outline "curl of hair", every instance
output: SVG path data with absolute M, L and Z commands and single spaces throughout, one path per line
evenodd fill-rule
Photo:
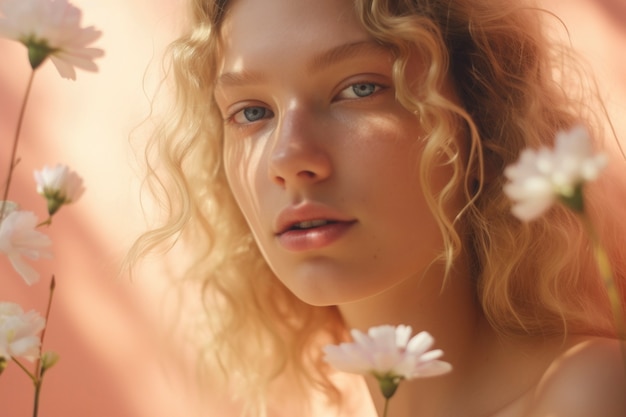
M 418 116 L 425 130 L 423 155 L 417 163 L 429 205 L 438 220 L 446 245 L 440 259 L 451 270 L 457 255 L 464 249 L 471 255 L 477 297 L 490 323 L 504 335 L 581 333 L 610 335 L 612 323 L 601 282 L 593 268 L 592 251 L 578 219 L 567 210 L 557 206 L 545 216 L 529 224 L 521 223 L 510 214 L 510 203 L 503 193 L 503 168 L 514 162 L 524 148 L 551 144 L 556 133 L 580 121 L 582 107 L 568 97 L 554 77 L 565 54 L 550 49 L 541 25 L 541 12 L 518 1 L 468 0 L 355 0 L 355 10 L 367 32 L 394 51 L 393 76 L 399 101 Z M 135 245 L 134 254 L 145 253 L 165 241 L 182 237 L 194 251 L 194 260 L 184 276 L 201 288 L 211 331 L 211 347 L 206 352 L 238 386 L 236 391 L 251 403 L 261 404 L 273 378 L 285 371 L 298 380 L 303 390 L 315 384 L 336 399 L 336 394 L 318 355 L 320 342 L 336 342 L 346 337 L 337 308 L 308 306 L 289 292 L 271 272 L 262 257 L 228 187 L 222 161 L 222 121 L 212 95 L 220 48 L 219 30 L 227 11 L 227 0 L 191 0 L 191 30 L 170 46 L 171 69 L 176 88 L 175 109 L 156 134 L 147 153 L 154 152 L 165 169 L 157 171 L 154 161 L 148 161 L 150 181 L 169 215 L 163 225 L 145 234 Z M 438 190 L 430 189 L 429 173 L 442 162 L 452 168 L 449 184 Z M 446 208 L 459 189 L 464 191 L 466 205 L 460 213 L 450 214 Z M 425 67 L 419 79 L 409 79 L 404 69 L 416 56 Z
M 554 75 L 561 73 L 577 73 L 575 64 L 563 49 L 552 49 L 542 26 L 542 16 L 548 13 L 523 3 L 486 0 L 456 1 L 426 0 L 375 0 L 356 3 L 363 24 L 376 39 L 391 46 L 397 55 L 394 70 L 398 100 L 408 109 L 417 113 L 427 132 L 425 150 L 419 162 L 426 197 L 439 222 L 447 246 L 441 257 L 449 269 L 465 244 L 472 257 L 477 295 L 486 316 L 493 326 L 504 335 L 581 333 L 603 335 L 615 334 L 603 285 L 594 267 L 593 252 L 579 219 L 568 209 L 558 206 L 541 218 L 530 223 L 521 223 L 510 214 L 510 202 L 503 192 L 505 166 L 516 161 L 522 150 L 528 147 L 552 146 L 556 133 L 579 122 L 586 109 L 584 102 L 569 98 Z M 437 193 L 428 188 L 428 174 L 441 160 L 441 154 L 454 169 L 449 183 Z M 413 53 L 425 64 L 422 80 L 404 79 L 404 69 Z M 445 209 L 459 186 L 465 191 L 467 205 L 452 218 Z M 455 130 L 464 125 L 469 144 L 466 159 L 456 140 Z M 446 98 L 445 80 L 451 80 L 456 98 Z

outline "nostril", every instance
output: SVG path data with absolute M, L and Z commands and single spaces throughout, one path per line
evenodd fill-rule
M 280 186 L 283 187 L 285 186 L 285 179 L 283 177 L 279 176 L 274 176 L 274 178 L 273 178 L 275 183 Z
M 294 179 L 306 182 L 318 180 L 317 179 L 321 176 L 315 172 L 311 170 L 302 170 L 297 172 Z M 285 177 L 280 175 L 274 175 L 274 182 L 280 186 L 284 186 L 287 181 Z

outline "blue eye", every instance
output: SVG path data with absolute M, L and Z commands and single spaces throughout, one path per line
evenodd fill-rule
M 372 94 L 376 91 L 376 85 L 372 83 L 359 83 L 351 86 L 351 88 L 355 95 L 362 97 L 368 96 Z
M 339 98 L 348 99 L 355 99 L 367 97 L 377 92 L 382 88 L 379 84 L 368 82 L 362 83 L 356 83 L 351 85 L 340 92 L 338 96 Z
M 243 124 L 247 123 L 251 123 L 259 120 L 273 116 L 273 113 L 268 109 L 264 107 L 258 106 L 251 106 L 245 108 L 234 114 L 232 118 L 235 123 Z

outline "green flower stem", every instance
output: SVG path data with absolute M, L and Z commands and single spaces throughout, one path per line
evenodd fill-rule
M 47 219 L 39 223 L 36 227 L 50 226 L 52 222 L 52 216 L 49 216 Z
M 387 417 L 389 401 L 389 398 L 385 398 L 385 400 L 383 412 L 382 417 Z
M 32 380 L 35 387 L 35 394 L 33 412 L 33 417 L 37 417 L 38 413 L 39 403 L 39 399 L 42 382 L 41 375 L 37 374 L 33 374 L 19 361 L 15 358 L 12 358 L 13 362 L 17 364 L 19 368 L 21 368 L 29 377 Z
M 34 79 L 35 71 L 33 70 L 30 75 L 27 86 L 18 117 L 17 126 L 13 142 L 10 160 L 8 166 L 8 172 L 0 210 L 0 219 L 4 215 L 6 200 L 8 199 L 9 191 L 15 166 L 17 164 L 16 157 L 19 139 L 24 117 L 26 107 Z
M 43 380 L 43 375 L 46 369 L 42 367 L 42 356 L 43 344 L 51 308 L 54 291 L 56 286 L 55 277 L 56 276 L 52 275 L 49 292 L 48 300 L 45 317 L 46 326 L 43 328 L 40 339 L 39 353 L 35 369 L 35 377 L 33 380 L 35 387 L 34 400 L 33 413 L 33 417 L 37 417 L 38 413 L 41 388 Z
M 28 375 L 31 380 L 33 380 L 33 383 L 35 383 L 35 381 L 36 377 L 19 361 L 16 358 L 12 357 L 12 361 L 17 364 L 19 368 L 20 368 Z
M 626 326 L 624 310 L 618 287 L 617 287 L 608 255 L 597 234 L 589 217 L 584 212 L 578 213 L 587 232 L 591 239 L 594 251 L 594 257 L 606 290 L 608 295 L 616 329 L 617 337 L 621 340 L 620 347 L 625 369 L 626 369 Z
M 382 417 L 386 417 L 388 411 L 389 401 L 395 393 L 402 379 L 402 378 L 396 376 L 390 375 L 381 376 L 374 374 L 378 381 L 380 389 L 382 394 L 385 399 L 384 408 L 383 412 Z
M 39 403 L 40 393 L 41 391 L 42 379 L 40 378 L 39 377 L 35 383 L 35 393 L 34 398 L 33 413 L 33 417 L 37 417 L 38 415 Z

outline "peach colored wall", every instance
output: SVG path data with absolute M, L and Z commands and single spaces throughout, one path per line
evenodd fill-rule
M 56 273 L 57 288 L 44 347 L 59 352 L 62 361 L 46 375 L 42 392 L 40 416 L 141 417 L 193 416 L 198 406 L 192 387 L 193 376 L 185 375 L 178 356 L 182 357 L 174 343 L 171 347 L 161 315 L 164 283 L 157 274 L 139 276 L 132 282 L 124 275 L 118 276 L 119 262 L 126 248 L 143 225 L 137 202 L 138 180 L 132 169 L 133 156 L 128 143 L 130 131 L 147 115 L 148 105 L 142 86 L 145 68 L 173 34 L 181 2 L 176 0 L 73 0 L 84 11 L 83 24 L 96 26 L 104 34 L 94 45 L 105 50 L 106 56 L 98 61 L 99 73 L 78 72 L 77 81 L 63 80 L 49 61 L 36 74 L 19 149 L 20 163 L 16 170 L 11 198 L 37 213 L 43 220 L 45 207 L 35 191 L 31 172 L 47 164 L 66 163 L 83 176 L 87 190 L 79 203 L 61 210 L 47 234 L 53 239 L 54 260 L 35 263 L 42 274 L 41 282 L 29 288 L 12 270 L 4 258 L 0 260 L 2 275 L 0 299 L 17 302 L 43 312 L 50 273 Z M 4 179 L 19 104 L 25 88 L 29 69 L 23 45 L 0 39 L 0 178 Z M 5 374 L 0 377 L 0 417 L 31 416 L 32 390 L 29 380 L 11 363 Z
M 27 112 L 19 154 L 22 160 L 17 168 L 12 197 L 43 217 L 44 204 L 34 192 L 32 170 L 45 164 L 64 163 L 70 165 L 84 177 L 87 192 L 78 203 L 62 210 L 48 232 L 54 243 L 55 260 L 36 263 L 42 274 L 42 282 L 29 288 L 13 273 L 4 259 L 0 259 L 1 272 L 0 299 L 18 302 L 26 307 L 44 310 L 49 273 L 56 273 L 58 285 L 45 346 L 61 354 L 61 362 L 45 377 L 40 416 L 45 417 L 159 417 L 209 415 L 223 416 L 231 415 L 227 404 L 207 392 L 201 401 L 194 387 L 194 378 L 180 345 L 170 339 L 163 318 L 163 297 L 167 289 L 165 281 L 155 272 L 140 274 L 132 283 L 126 275 L 118 276 L 117 269 L 125 248 L 143 225 L 138 205 L 138 181 L 128 140 L 129 135 L 147 113 L 148 105 L 142 86 L 145 69 L 159 54 L 165 42 L 173 36 L 183 0 L 73 0 L 84 12 L 84 23 L 98 27 L 105 34 L 95 45 L 106 50 L 106 56 L 98 61 L 100 73 L 79 72 L 76 82 L 61 79 L 49 62 L 38 72 Z M 609 108 L 622 138 L 626 136 L 626 14 L 621 0 L 545 0 L 541 3 L 560 14 L 570 28 L 573 42 L 589 59 L 601 82 Z M 18 105 L 24 90 L 29 70 L 22 45 L 0 39 L 0 179 L 4 179 L 8 155 L 8 143 L 13 134 Z M 32 389 L 27 379 L 12 364 L 0 379 L 0 417 L 30 416 Z

